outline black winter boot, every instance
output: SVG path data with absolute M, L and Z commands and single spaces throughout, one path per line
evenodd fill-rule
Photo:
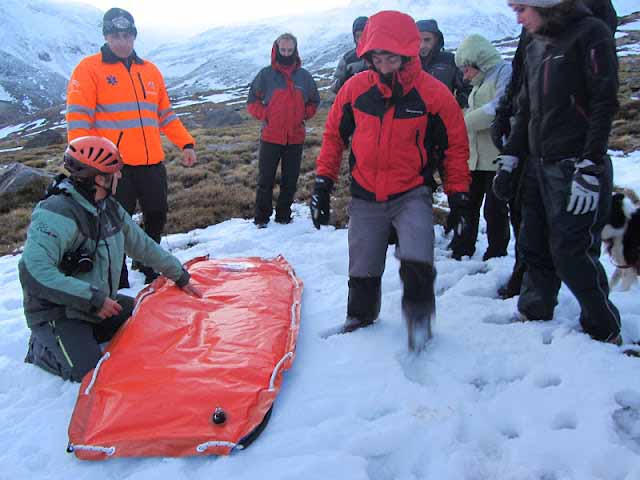
M 435 296 L 434 287 L 436 272 L 433 266 L 427 263 L 408 261 L 401 261 L 400 276 L 404 285 L 404 291 L 402 301 L 403 316 L 407 326 L 409 350 L 419 352 L 423 350 L 426 344 L 432 337 L 432 322 L 435 317 Z

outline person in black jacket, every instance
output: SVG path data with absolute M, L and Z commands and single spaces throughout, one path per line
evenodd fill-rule
M 331 86 L 332 91 L 337 94 L 340 89 L 348 79 L 357 73 L 368 69 L 369 66 L 365 60 L 358 57 L 356 53 L 355 47 L 344 54 L 339 63 L 334 74 L 334 79 Z M 368 17 L 362 16 L 355 19 L 352 26 L 352 31 L 354 42 L 356 47 L 368 20 Z
M 491 127 L 491 135 L 494 145 L 501 150 L 511 130 L 511 119 L 515 113 L 516 97 L 522 85 L 524 60 L 526 50 L 531 38 L 523 27 L 515 54 L 512 60 L 512 74 L 511 79 L 496 109 L 496 115 Z M 505 200 L 509 202 L 510 218 L 514 232 L 516 259 L 512 273 L 507 283 L 498 289 L 498 294 L 504 299 L 513 297 L 519 294 L 525 269 L 524 263 L 519 260 L 518 249 L 518 236 L 520 228 L 521 216 L 520 200 L 517 194 L 519 181 L 523 168 L 523 161 L 513 172 L 502 171 L 502 180 L 506 185 L 503 196 Z M 617 13 L 610 0 L 582 0 L 592 12 L 594 16 L 604 21 L 614 36 L 618 22 Z
M 501 168 L 513 169 L 526 158 L 521 184 L 522 216 L 519 249 L 526 268 L 518 304 L 518 314 L 521 320 L 547 320 L 552 318 L 561 281 L 565 283 L 579 302 L 581 309 L 580 322 L 585 332 L 597 340 L 621 344 L 619 312 L 608 298 L 608 283 L 603 267 L 599 262 L 601 235 L 611 203 L 612 165 L 607 153 L 608 139 L 613 118 L 618 108 L 618 80 L 615 44 L 608 26 L 592 15 L 590 10 L 579 0 L 521 0 L 508 2 L 517 14 L 518 21 L 532 37 L 526 50 L 521 88 L 511 133 L 497 160 Z
M 461 108 L 467 108 L 469 95 L 472 89 L 471 84 L 463 80 L 463 73 L 456 65 L 453 53 L 444 51 L 444 37 L 438 26 L 437 21 L 432 19 L 420 20 L 416 22 L 421 37 L 420 56 L 421 63 L 424 71 L 428 73 L 445 84 L 454 95 Z

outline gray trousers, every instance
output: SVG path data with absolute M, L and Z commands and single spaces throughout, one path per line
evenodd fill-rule
M 351 199 L 348 211 L 349 215 L 348 241 L 349 245 L 349 275 L 353 277 L 380 277 L 384 271 L 390 230 L 392 225 L 397 232 L 398 242 L 396 253 L 397 259 L 425 263 L 433 265 L 434 255 L 434 235 L 431 190 L 423 185 L 395 199 L 385 202 L 371 202 L 356 198 Z
M 409 304 L 416 304 L 422 312 L 434 309 L 433 288 L 435 273 L 433 268 L 434 252 L 434 238 L 431 191 L 427 187 L 422 186 L 386 202 L 372 202 L 353 197 L 349 206 L 349 292 L 347 316 L 365 324 L 373 322 L 378 316 L 381 305 L 381 277 L 384 271 L 390 230 L 393 225 L 397 233 L 396 257 L 401 261 L 400 272 L 404 287 L 403 302 L 403 310 Z
M 99 323 L 95 324 L 75 319 L 62 319 L 32 327 L 28 353 L 24 362 L 33 364 L 45 370 L 66 380 L 81 382 L 86 373 L 94 368 L 102 355 L 100 343 L 110 341 L 120 327 L 131 315 L 134 305 L 134 298 L 123 295 L 118 295 L 117 300 L 123 308 L 120 314 L 106 319 Z

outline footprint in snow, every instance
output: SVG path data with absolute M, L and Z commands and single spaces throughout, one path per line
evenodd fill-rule
M 616 394 L 614 398 L 616 402 L 621 408 L 615 410 L 612 414 L 612 418 L 615 430 L 622 442 L 631 450 L 640 456 L 640 393 L 632 390 L 624 390 Z

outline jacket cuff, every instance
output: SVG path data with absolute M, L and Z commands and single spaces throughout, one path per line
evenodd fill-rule
M 184 150 L 189 149 L 194 149 L 194 145 L 193 143 L 189 143 L 189 144 L 184 145 L 182 149 Z
M 100 291 L 96 288 L 92 286 L 91 288 L 92 292 L 92 296 L 89 302 L 91 306 L 90 311 L 91 313 L 95 313 L 99 311 L 102 307 L 107 297 L 105 293 Z
M 188 284 L 190 280 L 190 275 L 187 271 L 183 269 L 181 276 L 176 280 L 175 279 L 175 283 L 179 288 L 183 288 L 186 284 Z

